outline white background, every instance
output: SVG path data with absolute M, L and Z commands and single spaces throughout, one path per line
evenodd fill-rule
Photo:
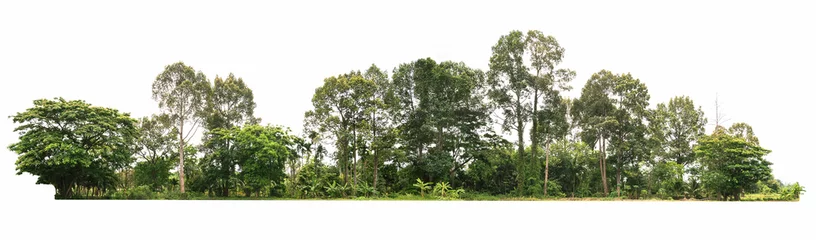
M 229 1 L 218 4 L 201 1 L 140 1 L 122 4 L 109 1 L 3 1 L 0 5 L 0 116 L 6 117 L 31 107 L 33 99 L 60 97 L 85 100 L 92 104 L 115 108 L 141 118 L 157 112 L 157 103 L 151 99 L 151 83 L 166 65 L 180 60 L 205 73 L 210 79 L 233 72 L 253 89 L 258 107 L 255 114 L 266 123 L 285 125 L 300 134 L 303 113 L 311 107 L 311 95 L 325 77 L 365 69 L 373 63 L 390 72 L 397 65 L 428 56 L 438 61 L 454 60 L 486 71 L 491 48 L 501 36 L 513 30 L 540 30 L 557 38 L 567 52 L 562 66 L 578 72 L 571 95 L 576 98 L 589 75 L 602 69 L 631 74 L 647 84 L 653 105 L 679 95 L 689 95 L 713 123 L 714 97 L 718 93 L 729 123 L 745 122 L 753 126 L 763 147 L 771 149 L 774 175 L 785 182 L 799 181 L 807 189 L 814 188 L 813 105 L 816 8 L 808 1 L 680 1 L 673 3 L 618 1 L 501 1 L 487 2 L 453 1 L 301 1 L 295 4 Z M 680 238 L 759 239 L 803 239 L 812 232 L 813 212 L 806 192 L 800 203 L 534 202 L 481 202 L 223 201 L 53 201 L 53 186 L 33 185 L 37 178 L 27 174 L 15 175 L 16 155 L 4 148 L 18 139 L 10 119 L 0 121 L 0 207 L 0 234 L 18 238 L 166 238 L 214 239 L 258 237 L 269 238 L 396 239 L 485 237 L 502 239 L 560 237 L 631 239 Z

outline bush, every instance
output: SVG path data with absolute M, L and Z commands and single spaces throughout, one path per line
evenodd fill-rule
M 144 200 L 153 199 L 155 195 L 150 186 L 143 185 L 137 187 L 125 190 L 118 190 L 111 194 L 111 199 L 118 199 L 139 200 Z
M 566 194 L 562 192 L 562 186 L 556 181 L 548 181 L 547 184 L 547 194 L 548 196 L 561 198 L 566 197 Z
M 739 200 L 744 201 L 789 201 L 793 199 L 789 199 L 781 194 L 777 193 L 760 193 L 756 194 L 747 194 Z
M 805 192 L 805 191 L 803 187 L 799 185 L 798 181 L 792 185 L 783 187 L 781 190 L 781 195 L 782 199 L 787 200 L 798 200 L 801 193 Z

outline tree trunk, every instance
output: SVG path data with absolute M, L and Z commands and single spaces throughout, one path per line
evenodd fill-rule
M 539 94 L 537 88 L 534 92 L 532 118 L 532 127 L 530 131 L 531 149 L 531 154 L 532 164 L 536 164 L 536 166 L 541 166 L 537 164 L 537 159 L 538 135 L 537 129 L 538 125 L 538 119 L 536 116 L 537 112 L 538 94 Z M 544 195 L 547 196 L 547 181 L 545 175 L 545 180 L 543 188 L 544 188 Z M 537 169 L 537 167 L 533 169 Z M 546 176 L 546 171 L 545 174 Z
M 373 189 L 377 190 L 378 173 L 379 153 L 379 149 L 372 147 L 374 157 L 373 170 Z M 372 142 L 376 143 L 378 134 L 377 133 L 377 124 L 376 126 L 377 121 L 376 114 L 372 114 L 374 119 L 373 124 L 373 129 L 374 141 Z
M 617 157 L 617 161 L 618 165 L 616 170 L 617 180 L 616 186 L 617 194 L 618 197 L 621 197 L 620 189 L 621 181 L 621 169 L 622 167 L 620 162 L 620 157 Z
M 605 140 L 602 136 L 601 141 L 601 165 L 602 181 L 604 192 L 604 197 L 608 196 L 609 192 L 608 187 L 607 181 L 608 182 L 606 174 L 607 174 L 606 165 L 606 147 Z
M 353 161 L 353 184 L 352 188 L 353 196 L 356 196 L 356 189 L 358 181 L 358 177 L 357 170 L 358 169 L 357 162 L 357 141 L 356 126 L 353 130 L 353 141 L 354 147 L 353 145 L 354 150 Z
M 603 149 L 601 149 L 601 152 L 603 152 L 603 175 L 604 193 L 604 197 L 608 196 L 609 194 L 609 183 L 608 185 L 609 180 L 606 175 L 606 138 L 602 139 L 601 143 L 603 143 Z
M 454 162 L 454 166 L 450 169 L 449 174 L 449 180 L 451 187 L 453 187 L 454 181 L 456 167 Z
M 548 186 L 548 168 L 550 152 L 550 144 L 545 142 L 546 146 L 545 166 L 544 191 L 544 195 L 547 196 L 548 190 L 547 192 Z
M 524 144 L 523 137 L 524 133 L 523 124 L 523 120 L 521 117 L 520 111 L 522 110 L 520 99 L 517 98 L 516 115 L 517 122 L 518 144 L 518 163 L 519 161 L 518 170 L 519 168 L 518 177 L 518 194 L 522 196 L 523 190 L 523 182 L 527 180 L 525 179 L 526 175 L 524 171 L 526 170 L 526 162 L 524 158 Z
M 73 185 L 73 183 L 64 182 L 64 181 L 59 184 L 55 185 L 55 187 L 58 192 L 60 198 L 70 198 L 72 195 L 72 189 L 71 185 Z
M 436 149 L 438 149 L 440 151 L 442 151 L 443 133 L 444 129 L 442 125 L 441 124 L 437 126 L 437 132 Z
M 185 189 L 184 168 L 184 146 L 185 146 L 183 133 L 184 133 L 184 118 L 180 119 L 179 142 L 179 152 L 180 160 L 179 158 L 180 163 L 179 170 L 179 179 L 180 191 L 181 193 L 185 193 Z
M 652 172 L 651 172 L 648 174 L 647 181 L 647 192 L 648 196 L 652 197 L 652 191 L 651 193 L 652 187 L 652 182 L 651 178 L 652 176 Z M 649 171 L 652 171 L 653 171 L 654 167 L 655 166 L 652 166 L 652 170 Z

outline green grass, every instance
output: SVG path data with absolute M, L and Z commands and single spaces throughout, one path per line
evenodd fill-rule
M 759 193 L 761 194 L 747 194 L 743 197 L 741 197 L 740 201 L 798 201 L 798 198 L 797 200 L 793 200 L 786 198 L 781 194 L 777 193 L 769 193 L 765 194 Z
M 319 198 L 268 197 L 254 197 L 236 196 L 222 197 L 210 196 L 200 193 L 191 193 L 183 194 L 175 192 L 143 192 L 137 195 L 114 194 L 103 197 L 89 197 L 91 198 L 77 197 L 72 199 L 127 199 L 166 200 L 284 200 L 341 201 L 712 201 L 714 200 L 692 199 L 677 199 L 679 200 L 653 198 L 630 199 L 623 197 L 575 197 L 577 198 L 563 197 L 526 196 L 508 195 L 493 195 L 482 193 L 462 193 L 458 198 L 435 196 L 431 194 L 425 194 L 425 196 L 410 193 L 398 194 L 393 193 L 367 197 L 360 196 L 356 197 L 334 198 L 323 197 Z M 740 199 L 743 201 L 798 201 L 798 199 L 793 199 L 785 198 L 784 195 L 776 193 L 771 193 L 767 194 L 747 194 Z

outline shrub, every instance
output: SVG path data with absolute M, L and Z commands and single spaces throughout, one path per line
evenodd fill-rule
M 562 192 L 562 186 L 556 181 L 548 181 L 547 186 L 547 195 L 549 196 L 561 198 L 566 197 L 566 194 Z
M 421 179 L 417 178 L 417 183 L 413 184 L 413 186 L 419 189 L 422 197 L 424 197 L 424 193 L 425 191 L 430 189 L 430 184 L 431 186 L 432 182 L 423 182 Z
M 799 185 L 798 181 L 792 185 L 783 187 L 781 191 L 781 195 L 782 199 L 787 200 L 798 200 L 801 193 L 805 192 L 805 191 L 803 187 Z
M 118 190 L 111 195 L 111 199 L 119 199 L 138 200 L 142 200 L 153 199 L 155 195 L 150 186 L 143 185 L 137 187 L 125 190 Z
M 450 185 L 447 184 L 447 182 L 439 182 L 434 186 L 433 191 L 434 195 L 440 196 L 442 197 L 446 197 L 447 194 L 451 189 Z

